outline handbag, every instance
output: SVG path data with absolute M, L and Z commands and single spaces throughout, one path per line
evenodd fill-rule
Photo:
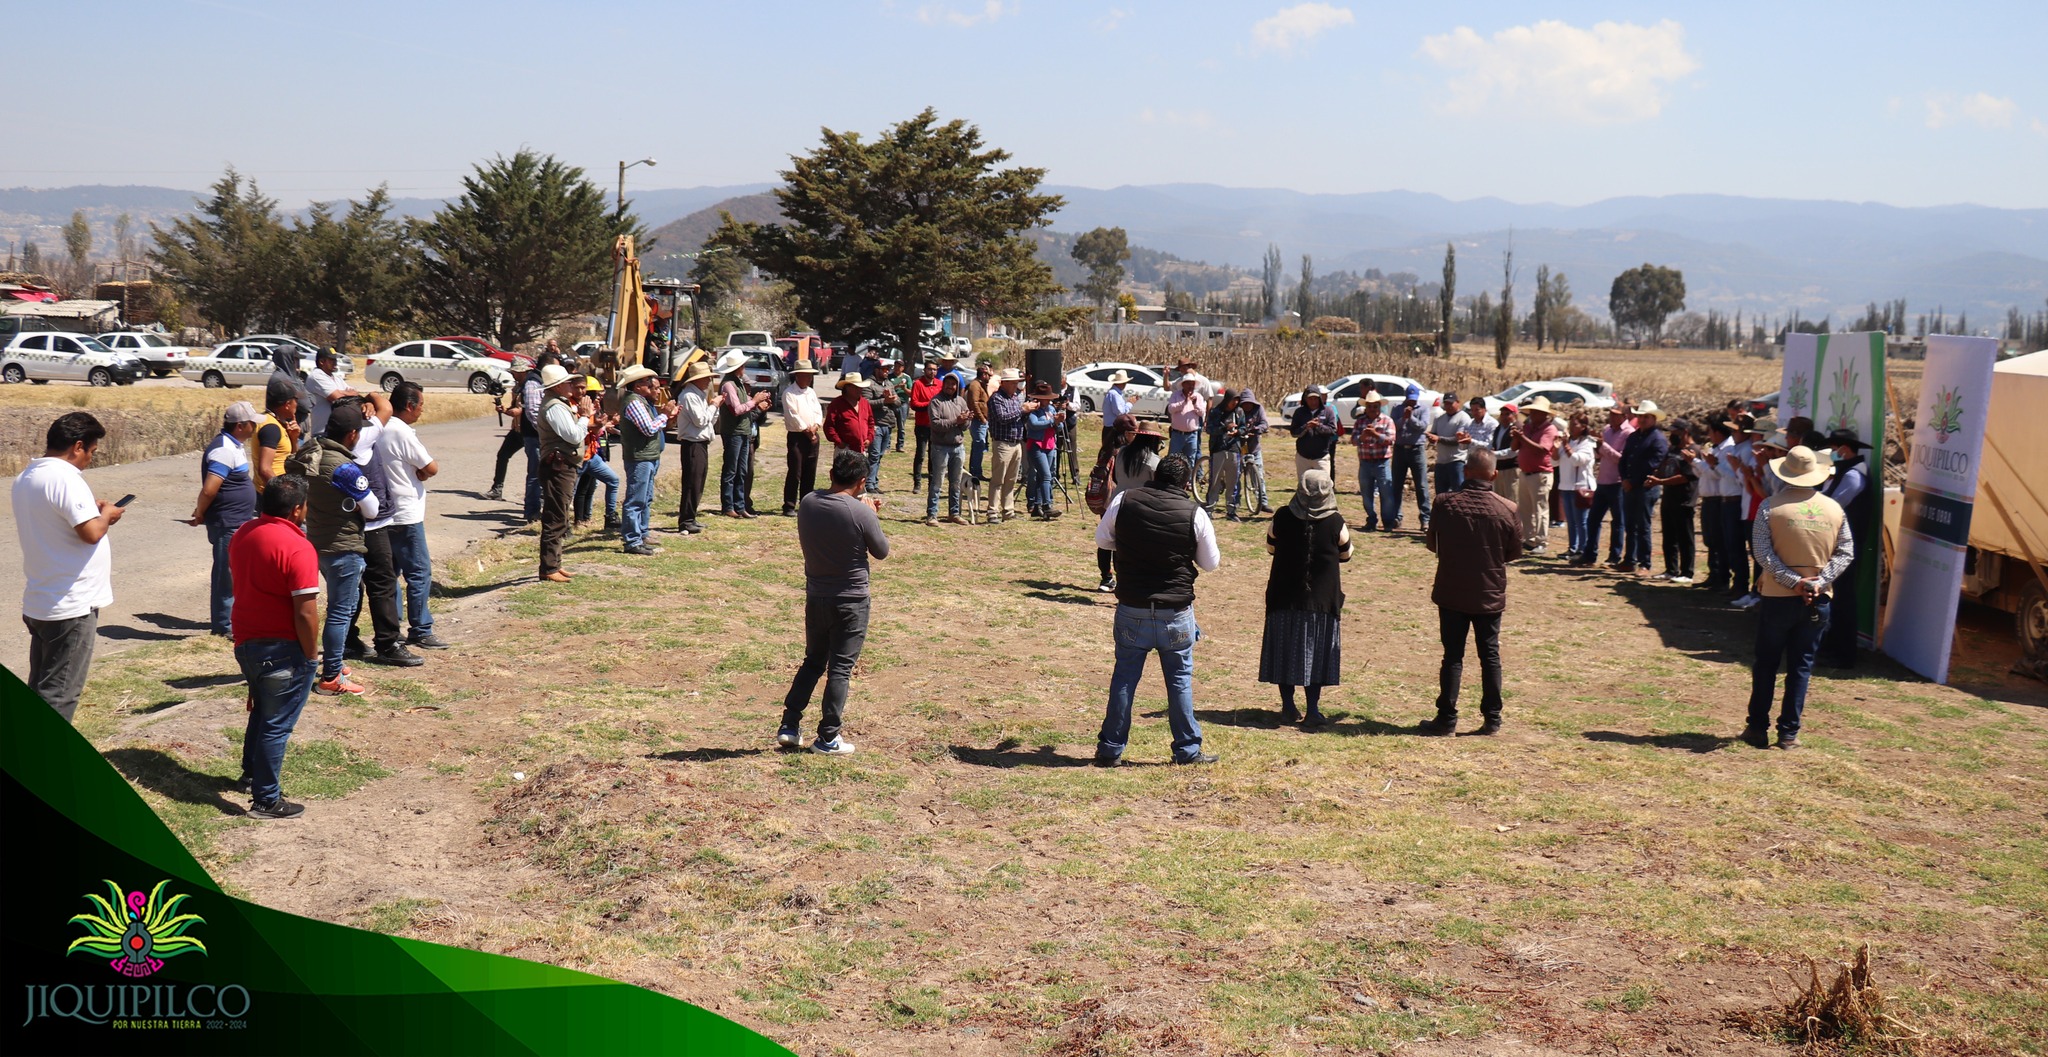
M 1111 485 L 1111 468 L 1109 462 L 1101 462 L 1092 470 L 1085 493 L 1085 501 L 1089 510 L 1097 516 L 1103 515 L 1109 502 Z

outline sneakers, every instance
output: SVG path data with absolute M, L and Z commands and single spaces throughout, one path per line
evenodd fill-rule
M 776 735 L 776 743 L 782 748 L 796 748 L 801 746 L 802 740 L 800 732 L 795 728 L 781 728 Z
M 333 679 L 317 681 L 313 691 L 324 696 L 363 695 L 366 691 L 365 687 L 352 681 L 344 674 Z
M 841 737 L 835 739 L 828 743 L 822 741 L 814 742 L 810 750 L 814 753 L 832 755 L 853 755 L 856 750 L 852 742 Z
M 1746 610 L 1754 607 L 1761 602 L 1761 596 L 1754 592 L 1749 592 L 1731 601 L 1730 605 L 1734 608 Z
M 1097 590 L 1102 593 L 1113 593 L 1116 589 L 1116 581 L 1112 578 L 1105 580 L 1099 584 Z
M 406 645 L 416 648 L 433 649 L 437 650 L 451 648 L 451 644 L 435 635 L 431 630 L 412 636 L 406 641 Z
M 1672 575 L 1666 578 L 1674 585 L 1690 586 L 1694 583 L 1694 579 L 1690 576 L 1676 575 Z
M 499 487 L 493 487 L 484 494 L 485 499 L 491 501 L 503 501 L 502 489 Z
M 650 544 L 641 543 L 622 548 L 625 554 L 637 556 L 652 556 L 660 553 L 660 549 Z
M 368 658 L 373 663 L 387 666 L 404 667 L 417 667 L 425 664 L 424 658 L 408 650 L 403 643 L 395 643 L 389 649 L 379 648 L 372 657 Z
M 296 817 L 304 812 L 304 805 L 280 798 L 268 802 L 252 804 L 246 813 L 247 817 L 264 820 L 282 819 Z
M 1185 758 L 1175 757 L 1174 763 L 1181 766 L 1208 765 L 1218 762 L 1219 757 L 1213 753 L 1199 752 L 1193 756 Z

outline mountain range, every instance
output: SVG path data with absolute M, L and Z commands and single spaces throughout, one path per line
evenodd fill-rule
M 1678 268 L 1687 276 L 1688 308 L 1818 316 L 1860 313 L 1864 303 L 1904 297 L 1912 314 L 1940 308 L 1989 320 L 2014 305 L 2031 314 L 2048 298 L 2048 209 L 2003 209 L 1971 205 L 1928 207 L 1707 195 L 1612 198 L 1575 207 L 1484 198 L 1456 201 L 1432 194 L 1400 191 L 1332 195 L 1194 184 L 1099 188 L 1048 186 L 1066 201 L 1050 225 L 1057 232 L 1077 233 L 1098 226 L 1122 226 L 1133 244 L 1189 260 L 1256 271 L 1269 245 L 1279 246 L 1290 283 L 1306 253 L 1318 272 L 1411 271 L 1430 281 L 1440 273 L 1446 242 L 1457 246 L 1460 291 L 1499 287 L 1503 252 L 1512 240 L 1522 301 L 1541 263 L 1569 276 L 1581 306 L 1601 315 L 1607 287 L 1618 272 L 1646 262 Z M 158 187 L 85 186 L 44 190 L 0 189 L 0 241 L 38 240 L 48 253 L 62 246 L 57 226 L 83 208 L 101 239 L 117 215 L 128 213 L 138 233 L 189 210 L 197 193 Z M 632 205 L 658 237 L 658 254 L 692 253 L 716 225 L 720 209 L 754 221 L 774 218 L 771 184 L 634 191 Z M 401 215 L 427 215 L 441 204 L 437 199 L 409 198 L 393 202 Z

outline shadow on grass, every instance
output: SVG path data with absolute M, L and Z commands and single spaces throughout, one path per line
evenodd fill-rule
M 1092 765 L 1093 755 L 1063 755 L 1053 745 L 1041 745 L 1035 749 L 1005 748 L 984 749 L 971 746 L 954 745 L 948 750 L 956 760 L 969 765 L 1006 769 L 1024 766 L 1055 768 L 1087 767 Z M 1121 766 L 1126 767 L 1164 765 L 1160 763 L 1140 763 L 1125 761 Z
M 210 627 L 209 623 L 155 612 L 136 613 L 137 618 L 164 629 L 180 631 L 207 631 Z
M 1027 589 L 1024 597 L 1064 604 L 1092 606 L 1098 605 L 1095 595 L 1076 585 L 1051 581 L 1018 578 L 1010 582 Z
M 1327 709 L 1324 714 L 1329 722 L 1319 727 L 1304 727 L 1297 724 L 1281 724 L 1278 706 L 1270 708 L 1248 707 L 1226 710 L 1216 709 L 1195 711 L 1197 719 L 1206 724 L 1256 729 L 1296 729 L 1306 734 L 1320 734 L 1344 736 L 1412 736 L 1417 734 L 1416 724 L 1396 724 L 1366 717 L 1359 717 L 1340 709 Z
M 244 683 L 245 679 L 239 672 L 228 674 L 199 675 L 163 680 L 164 685 L 176 689 L 184 690 L 207 689 L 221 686 Z
M 1725 748 L 1738 741 L 1734 737 L 1709 734 L 1701 732 L 1687 732 L 1657 735 L 1628 734 L 1614 731 L 1599 730 L 1582 732 L 1582 737 L 1590 741 L 1615 744 L 1644 745 L 1662 749 L 1680 750 L 1697 754 L 1711 753 Z
M 437 581 L 433 584 L 430 598 L 463 598 L 500 589 L 534 582 L 539 578 L 535 575 L 521 575 L 514 578 L 493 583 L 457 587 L 449 586 Z
M 746 748 L 742 749 L 709 747 L 648 754 L 645 758 L 653 760 L 663 760 L 682 763 L 702 763 L 744 758 L 761 755 L 769 750 L 761 748 Z
M 98 635 L 103 638 L 120 641 L 180 641 L 190 636 L 149 630 L 122 625 L 103 625 L 98 628 Z
M 219 776 L 193 770 L 173 756 L 160 750 L 130 747 L 110 750 L 102 755 L 116 770 L 133 783 L 175 801 L 216 808 L 224 815 L 244 814 L 242 807 L 227 800 L 222 793 L 233 788 L 231 782 Z

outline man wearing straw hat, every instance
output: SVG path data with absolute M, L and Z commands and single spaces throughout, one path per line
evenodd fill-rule
M 645 557 L 659 551 L 649 541 L 651 503 L 669 422 L 679 409 L 672 401 L 658 400 L 660 374 L 638 363 L 621 372 L 616 387 L 622 391 L 619 426 L 626 484 L 621 516 L 621 536 L 624 553 Z
M 845 373 L 837 381 L 837 395 L 824 409 L 823 433 L 835 445 L 835 453 L 851 451 L 866 459 L 874 437 L 873 410 L 866 396 L 866 387 L 863 379 L 858 373 Z
M 682 384 L 675 410 L 680 474 L 680 498 L 678 531 L 686 535 L 702 533 L 705 529 L 698 517 L 708 473 L 710 444 L 714 437 L 718 411 L 708 396 L 708 389 L 714 378 L 710 363 L 698 358 L 686 366 L 682 375 Z
M 825 421 L 823 406 L 813 385 L 819 370 L 810 358 L 802 358 L 791 369 L 791 380 L 782 393 L 782 414 L 786 435 L 786 479 L 781 514 L 786 517 L 795 517 L 799 501 L 815 489 L 820 441 Z
M 1538 395 L 1521 404 L 1522 426 L 1513 435 L 1514 456 L 1519 472 L 1515 500 L 1526 552 L 1541 556 L 1548 551 L 1550 498 L 1559 432 L 1552 405 L 1546 397 Z
M 539 383 L 544 394 L 539 421 L 542 495 L 539 578 L 564 584 L 572 578 L 562 567 L 563 542 L 569 530 L 575 480 L 582 461 L 581 450 L 592 421 L 592 409 L 584 392 L 585 376 L 568 372 L 556 363 L 541 369 Z
M 1618 569 L 1642 575 L 1650 574 L 1653 554 L 1650 519 L 1662 490 L 1650 482 L 1669 454 L 1669 438 L 1657 427 L 1661 410 L 1653 401 L 1646 399 L 1634 405 L 1635 427 L 1624 444 L 1620 466 L 1625 542 Z
M 1113 448 L 1120 436 L 1119 424 L 1123 418 L 1133 414 L 1133 405 L 1125 389 L 1131 379 L 1126 371 L 1119 369 L 1110 376 L 1102 401 L 1102 434 L 1101 439 L 1102 451 Z
M 1023 376 L 1016 368 L 1005 368 L 999 376 L 997 389 L 988 399 L 988 419 L 991 454 L 987 498 L 989 523 L 1015 518 L 1015 495 L 1019 482 L 1026 425 L 1026 404 L 1020 391 Z
M 1742 741 L 1759 748 L 1767 747 L 1772 698 L 1779 666 L 1786 667 L 1783 701 L 1777 724 L 1779 749 L 1796 748 L 1807 688 L 1815 658 L 1831 618 L 1833 584 L 1852 566 L 1855 544 L 1843 506 L 1816 490 L 1833 474 L 1830 461 L 1801 444 L 1769 462 L 1769 471 L 1784 487 L 1763 501 L 1757 512 L 1751 540 L 1752 551 L 1763 568 L 1751 696 Z
M 753 494 L 756 446 L 759 426 L 773 397 L 768 391 L 749 395 L 742 371 L 748 361 L 745 352 L 734 349 L 721 356 L 713 370 L 722 380 L 720 384 L 718 429 L 723 438 L 723 459 L 721 473 L 721 515 L 742 519 L 755 517 Z

